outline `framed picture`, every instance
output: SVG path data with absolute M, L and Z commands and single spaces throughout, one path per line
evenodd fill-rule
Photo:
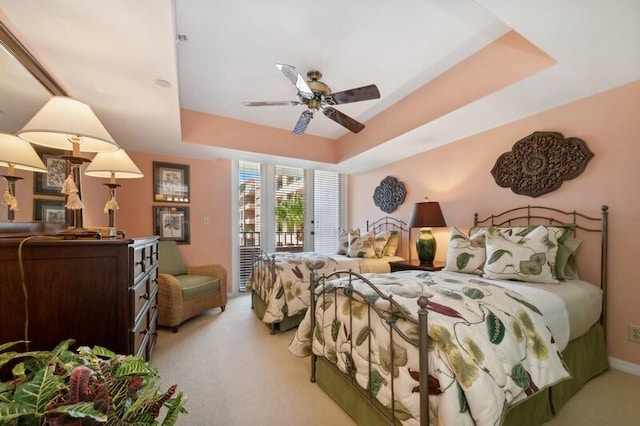
M 153 206 L 153 215 L 154 231 L 155 235 L 159 235 L 161 240 L 174 240 L 179 244 L 190 244 L 189 207 Z
M 60 158 L 61 155 L 64 155 L 64 151 L 35 147 L 36 151 L 47 168 L 48 173 L 42 173 L 34 172 L 34 194 L 64 196 L 61 192 L 62 187 L 68 173 L 68 164 L 66 160 Z
M 34 199 L 33 216 L 33 221 L 51 222 L 64 223 L 66 220 L 66 214 L 64 205 L 66 201 L 62 200 Z
M 154 201 L 163 202 L 190 203 L 189 190 L 189 166 L 177 164 L 157 162 L 153 161 L 153 168 Z

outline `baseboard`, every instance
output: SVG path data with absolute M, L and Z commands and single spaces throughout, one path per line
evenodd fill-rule
M 640 365 L 635 364 L 625 361 L 621 360 L 611 357 L 608 358 L 610 367 L 633 375 L 640 376 Z

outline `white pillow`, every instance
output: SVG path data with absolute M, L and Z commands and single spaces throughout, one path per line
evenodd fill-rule
M 486 233 L 486 260 L 483 270 L 485 276 L 489 278 L 504 279 L 512 279 L 522 281 L 538 283 L 552 283 L 556 285 L 559 281 L 554 277 L 550 263 L 550 256 L 548 243 L 549 239 L 549 233 L 546 227 L 540 226 L 524 235 L 513 240 L 504 235 L 498 228 L 489 228 Z
M 483 267 L 486 259 L 485 242 L 485 237 L 484 232 L 475 234 L 473 237 L 468 237 L 453 225 L 450 230 L 450 236 L 446 262 L 444 270 L 482 275 L 483 271 Z
M 362 236 L 356 236 L 350 234 L 349 240 L 348 257 L 371 258 L 375 257 L 374 243 L 375 239 L 375 234 L 373 230 Z

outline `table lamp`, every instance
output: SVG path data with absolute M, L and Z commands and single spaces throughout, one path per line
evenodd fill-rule
M 70 228 L 60 233 L 73 237 L 90 236 L 101 237 L 98 232 L 83 228 L 82 211 L 83 207 L 80 171 L 82 164 L 91 160 L 80 156 L 80 152 L 102 152 L 117 151 L 119 147 L 88 105 L 68 97 L 60 96 L 53 96 L 19 132 L 18 136 L 34 144 L 62 150 L 71 151 L 71 155 L 60 156 L 71 164 L 71 173 L 63 185 L 62 192 L 67 195 L 65 208 L 73 211 L 73 219 Z
M 124 179 L 129 178 L 140 178 L 144 176 L 143 174 L 122 148 L 119 151 L 98 153 L 93 159 L 85 171 L 85 175 L 93 177 L 107 178 L 111 181 L 104 184 L 109 187 L 109 198 L 104 209 L 105 214 L 109 213 L 109 228 L 115 230 L 115 211 L 119 209 L 116 199 L 116 189 L 121 185 L 116 183 L 116 178 Z
M 13 222 L 15 218 L 15 210 L 18 210 L 18 202 L 15 194 L 15 182 L 22 178 L 15 175 L 15 170 L 17 169 L 43 173 L 47 173 L 47 168 L 29 142 L 19 138 L 12 134 L 0 133 L 0 165 L 8 168 L 8 173 L 2 176 L 8 181 L 8 186 L 2 198 L 2 204 L 8 206 L 7 217 L 8 222 Z
M 408 225 L 410 229 L 415 228 L 420 228 L 420 234 L 416 241 L 416 250 L 421 264 L 432 265 L 436 254 L 437 242 L 431 231 L 431 227 L 445 227 L 447 226 L 438 202 L 433 202 L 424 201 L 415 204 Z

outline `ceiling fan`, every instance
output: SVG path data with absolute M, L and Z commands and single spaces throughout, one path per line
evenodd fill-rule
M 300 116 L 292 131 L 293 134 L 299 135 L 305 132 L 315 112 L 321 109 L 324 115 L 354 133 L 361 131 L 366 126 L 332 107 L 333 105 L 337 105 L 380 98 L 380 92 L 374 84 L 335 93 L 331 93 L 331 89 L 324 83 L 320 81 L 322 75 L 321 71 L 313 70 L 307 72 L 308 81 L 304 79 L 295 67 L 283 64 L 276 64 L 277 68 L 295 85 L 298 91 L 296 101 L 268 101 L 242 102 L 246 106 L 280 106 L 287 105 L 291 106 L 304 105 L 308 107 Z

